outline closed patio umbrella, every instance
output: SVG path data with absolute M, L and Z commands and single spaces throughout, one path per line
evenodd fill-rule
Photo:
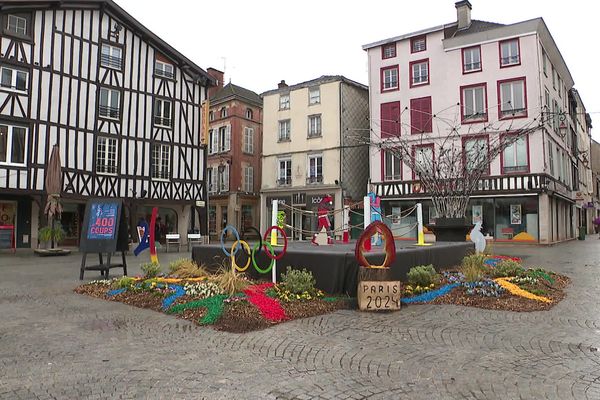
M 54 217 L 60 217 L 62 210 L 62 206 L 60 202 L 60 196 L 62 188 L 62 178 L 60 154 L 58 145 L 54 145 L 52 151 L 49 161 L 46 168 L 45 186 L 48 196 L 46 205 L 44 211 L 48 218 L 48 223 L 49 227 L 54 228 Z M 52 248 L 54 248 L 54 241 L 52 238 Z

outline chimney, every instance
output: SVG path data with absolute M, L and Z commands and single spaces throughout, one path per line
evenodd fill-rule
M 207 69 L 207 73 L 217 81 L 217 85 L 213 87 L 210 87 L 208 93 L 208 97 L 209 99 L 213 97 L 223 86 L 224 73 L 223 72 L 211 67 L 210 67 L 208 68 Z
M 472 6 L 468 0 L 464 0 L 454 3 L 457 10 L 457 30 L 465 29 L 470 27 L 471 23 L 471 12 Z
M 288 87 L 288 86 L 285 81 L 286 80 L 280 80 L 282 81 L 278 84 L 278 87 L 279 89 L 283 88 Z

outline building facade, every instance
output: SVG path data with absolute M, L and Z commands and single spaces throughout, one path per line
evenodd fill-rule
M 289 86 L 282 80 L 277 89 L 262 93 L 264 109 L 263 125 L 264 129 L 263 143 L 261 202 L 261 232 L 271 225 L 272 205 L 274 199 L 281 205 L 278 210 L 286 212 L 286 224 L 293 227 L 286 230 L 293 240 L 304 240 L 310 238 L 318 225 L 316 211 L 326 195 L 333 197 L 333 208 L 341 210 L 345 202 L 360 201 L 366 192 L 368 176 L 368 150 L 366 146 L 356 146 L 368 139 L 368 87 L 341 76 L 323 76 L 313 80 Z M 342 215 L 338 212 L 330 222 L 336 231 L 337 236 L 341 235 Z
M 154 205 L 159 207 L 162 234 L 179 232 L 183 239 L 190 228 L 199 227 L 198 216 L 206 213 L 202 203 L 206 201 L 205 172 L 205 150 L 200 141 L 201 114 L 200 105 L 207 96 L 207 88 L 215 82 L 206 72 L 155 35 L 112 1 L 100 0 L 83 2 L 66 0 L 41 2 L 13 1 L 1 5 L 0 58 L 1 79 L 0 92 L 0 204 L 5 222 L 16 225 L 17 247 L 37 247 L 37 232 L 43 222 L 45 168 L 53 145 L 59 145 L 62 166 L 63 186 L 61 196 L 64 208 L 61 222 L 66 234 L 63 244 L 77 245 L 86 201 L 90 197 L 123 198 L 130 223 L 135 224 L 141 218 L 148 218 Z
M 206 140 L 208 147 L 207 176 L 209 203 L 208 211 L 209 231 L 214 237 L 227 225 L 233 225 L 240 233 L 251 227 L 258 227 L 260 223 L 260 202 L 262 135 L 262 98 L 252 91 L 230 83 L 223 87 L 223 73 L 209 67 L 208 72 L 219 82 L 218 86 L 210 89 L 209 128 Z
M 483 234 L 488 234 L 496 240 L 552 243 L 573 238 L 586 213 L 581 213 L 587 193 L 578 197 L 578 182 L 583 178 L 588 185 L 589 166 L 583 165 L 578 147 L 589 147 L 589 135 L 573 133 L 575 124 L 570 113 L 569 95 L 573 86 L 573 78 L 543 19 L 539 18 L 507 25 L 471 19 L 471 3 L 459 0 L 456 4 L 458 21 L 379 41 L 362 47 L 368 54 L 370 97 L 370 117 L 373 143 L 388 135 L 407 135 L 415 144 L 414 150 L 422 157 L 434 160 L 442 149 L 436 144 L 452 129 L 461 135 L 463 151 L 476 145 L 484 150 L 490 141 L 527 127 L 532 127 L 544 120 L 544 124 L 506 148 L 491 164 L 488 172 L 478 185 L 467 209 L 468 222 L 483 221 Z M 370 156 L 370 177 L 375 190 L 381 198 L 385 214 L 398 213 L 418 202 L 423 203 L 425 222 L 435 223 L 435 214 L 430 197 L 424 193 L 408 167 L 376 146 L 372 146 Z M 412 220 L 398 221 L 399 226 L 412 226 Z M 586 111 L 580 102 L 576 116 Z

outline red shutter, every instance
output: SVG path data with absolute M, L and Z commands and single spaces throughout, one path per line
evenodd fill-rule
M 401 131 L 400 128 L 400 102 L 393 102 L 389 103 L 381 103 L 381 137 L 399 136 Z
M 432 126 L 431 119 L 432 121 L 431 110 L 432 110 L 431 103 L 431 97 L 427 97 L 423 98 L 411 99 L 411 133 L 415 133 L 432 132 Z

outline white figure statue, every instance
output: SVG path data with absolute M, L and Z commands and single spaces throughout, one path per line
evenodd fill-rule
M 474 227 L 470 233 L 470 239 L 475 245 L 476 252 L 477 254 L 482 253 L 485 249 L 486 245 L 486 241 L 484 236 L 481 232 L 481 222 L 477 222 Z

